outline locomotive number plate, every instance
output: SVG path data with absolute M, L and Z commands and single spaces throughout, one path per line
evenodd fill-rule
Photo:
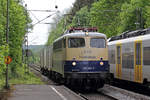
M 94 70 L 96 68 L 92 67 L 83 67 L 83 70 Z

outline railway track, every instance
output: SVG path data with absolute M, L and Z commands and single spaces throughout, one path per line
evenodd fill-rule
M 34 64 L 31 64 L 29 65 L 30 67 L 31 68 L 39 72 L 40 72 L 40 67 L 39 66 Z
M 79 93 L 75 92 L 86 100 L 150 100 L 150 97 L 146 96 L 141 94 L 135 93 L 134 92 L 122 89 L 112 86 L 108 85 L 105 85 L 104 87 L 95 92 L 91 92 L 87 93 L 83 92 L 85 93 Z
M 47 84 L 48 85 L 58 85 L 58 84 L 49 79 L 45 76 L 41 74 L 40 67 L 39 66 L 34 64 L 30 64 L 29 67 L 30 65 L 30 70 L 37 76 L 41 78 L 41 80 Z
M 65 86 L 64 87 L 63 85 L 64 89 L 69 89 L 67 90 L 71 92 L 69 93 L 73 93 L 78 96 L 79 96 L 84 100 L 150 100 L 150 97 L 146 96 L 141 94 L 135 93 L 134 92 L 123 89 L 118 88 L 110 85 L 105 85 L 104 87 L 95 92 L 86 92 L 84 91 L 80 92 L 72 90 Z M 32 70 L 36 71 L 36 76 L 37 74 L 37 72 L 39 77 L 40 72 L 40 67 L 36 65 L 30 65 L 32 69 Z M 42 75 L 40 76 L 45 79 L 43 80 L 49 83 L 48 84 L 56 85 L 58 84 L 52 81 L 46 77 Z
M 77 93 L 77 94 L 86 100 L 117 100 L 117 99 L 112 97 L 108 95 L 102 94 L 104 93 L 96 92 L 91 93 L 93 92 L 89 93 Z

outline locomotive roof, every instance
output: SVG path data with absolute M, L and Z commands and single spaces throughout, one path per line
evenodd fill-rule
M 65 37 L 86 37 L 86 35 L 87 37 L 86 32 L 78 32 L 76 33 L 71 33 L 65 34 L 59 38 L 54 41 L 55 42 Z M 94 32 L 88 32 L 88 36 L 93 37 L 102 37 L 106 38 L 106 35 L 102 33 Z

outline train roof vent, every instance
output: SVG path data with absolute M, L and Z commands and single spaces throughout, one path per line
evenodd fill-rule
M 147 34 L 150 34 L 150 28 L 146 28 L 148 29 L 143 29 L 132 31 L 128 31 L 124 32 L 121 34 L 117 36 L 114 36 L 110 38 L 109 42 L 112 41 L 123 39 L 128 38 L 134 37 Z
M 73 28 L 75 27 L 71 28 L 64 32 L 64 34 L 72 33 L 83 32 L 97 32 L 99 30 L 95 27 L 89 28 Z

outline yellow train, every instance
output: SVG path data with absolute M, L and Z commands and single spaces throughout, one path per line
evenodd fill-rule
M 135 83 L 146 84 L 150 82 L 150 29 L 144 29 L 142 30 L 135 30 L 137 31 L 126 32 L 118 36 L 114 37 L 112 37 L 109 41 L 108 45 L 109 51 L 109 58 L 110 68 L 110 72 L 114 74 L 114 78 L 116 79 L 133 82 Z
M 48 46 L 44 49 L 42 50 L 41 55 L 41 71 L 57 82 L 71 85 L 72 86 L 76 85 L 80 87 L 88 86 L 96 89 L 102 87 L 107 79 L 109 78 L 109 71 L 108 56 L 107 39 L 105 35 L 101 33 L 96 32 L 94 32 L 98 30 L 95 28 L 72 28 L 69 30 L 62 36 L 56 40 L 54 42 L 52 46 Z

